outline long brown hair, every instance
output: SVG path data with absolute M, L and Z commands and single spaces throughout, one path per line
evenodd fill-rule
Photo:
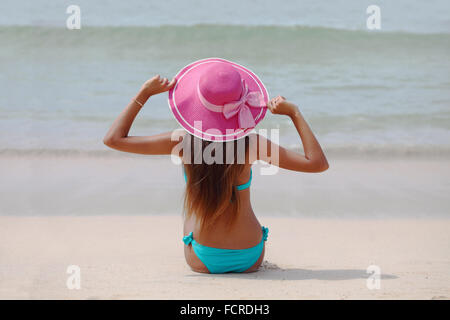
M 240 203 L 235 184 L 237 179 L 243 171 L 248 160 L 249 140 L 248 135 L 243 141 L 217 142 L 206 141 L 188 134 L 183 138 L 183 164 L 187 181 L 184 196 L 184 212 L 188 218 L 193 215 L 200 224 L 200 228 L 209 228 L 218 217 L 222 216 L 231 206 L 230 214 L 227 218 L 228 226 L 231 226 L 239 213 Z M 213 156 L 215 161 L 211 163 L 204 159 L 205 150 Z M 242 161 L 242 154 L 244 154 L 244 161 Z

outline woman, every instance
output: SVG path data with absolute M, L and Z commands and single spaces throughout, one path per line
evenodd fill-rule
M 176 154 L 182 158 L 186 189 L 184 201 L 185 216 L 183 241 L 186 261 L 193 271 L 205 273 L 248 272 L 256 271 L 263 261 L 268 228 L 261 226 L 252 209 L 250 201 L 251 167 L 254 161 L 261 160 L 284 169 L 303 172 L 322 172 L 328 168 L 328 162 L 317 140 L 296 105 L 279 96 L 270 100 L 261 82 L 249 69 L 223 59 L 211 58 L 192 63 L 183 69 L 171 81 L 158 75 L 145 82 L 141 89 L 114 122 L 103 140 L 106 145 L 120 151 L 151 155 Z M 140 137 L 127 135 L 137 114 L 150 97 L 169 90 L 169 105 L 177 120 L 187 131 L 175 138 L 172 132 Z M 250 132 L 264 116 L 266 108 L 274 114 L 288 116 L 295 126 L 303 144 L 304 155 L 284 148 L 258 134 Z

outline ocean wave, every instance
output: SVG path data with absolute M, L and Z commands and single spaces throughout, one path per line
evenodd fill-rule
M 298 24 L 288 25 L 277 25 L 273 24 L 259 25 L 231 24 L 195 24 L 183 25 L 167 24 L 155 26 L 87 26 L 75 31 L 68 30 L 64 27 L 52 26 L 0 26 L 0 35 L 4 41 L 12 40 L 16 43 L 36 37 L 43 36 L 49 42 L 73 43 L 74 38 L 81 40 L 98 39 L 102 43 L 117 44 L 117 41 L 127 43 L 143 37 L 157 38 L 161 41 L 172 42 L 183 40 L 207 42 L 211 44 L 218 38 L 213 38 L 220 34 L 224 37 L 233 37 L 233 39 L 246 39 L 250 36 L 257 37 L 261 40 L 268 39 L 290 39 L 297 41 L 299 36 L 303 36 L 302 41 L 320 41 L 341 40 L 362 41 L 366 39 L 382 39 L 393 43 L 397 40 L 423 40 L 427 39 L 449 45 L 450 33 L 420 33 L 408 31 L 380 31 L 376 32 L 358 29 L 349 29 L 302 25 Z
M 205 23 L 194 22 L 190 23 L 164 23 L 148 25 L 131 24 L 127 25 L 115 24 L 101 25 L 91 24 L 85 25 L 79 30 L 74 32 L 80 32 L 80 30 L 93 29 L 121 29 L 139 30 L 187 29 L 195 29 L 206 28 L 211 29 L 215 28 L 254 29 L 263 31 L 280 29 L 281 30 L 309 30 L 310 32 L 317 31 L 358 33 L 371 34 L 387 34 L 420 35 L 424 36 L 431 35 L 450 35 L 450 31 L 446 29 L 437 31 L 397 29 L 392 29 L 372 31 L 364 27 L 334 26 L 291 22 L 283 23 Z M 21 24 L 0 24 L 0 29 L 21 29 L 25 28 L 50 29 L 54 29 L 67 30 L 65 24 L 57 23 L 51 23 Z
M 431 56 L 444 66 L 448 65 L 447 59 L 450 48 L 450 34 L 425 34 L 401 32 L 372 32 L 360 30 L 353 31 L 321 27 L 289 26 L 260 26 L 196 24 L 191 26 L 179 26 L 171 25 L 152 27 L 84 27 L 80 30 L 71 31 L 64 28 L 50 27 L 0 27 L 0 40 L 2 47 L 0 58 L 9 59 L 13 56 L 17 56 L 16 62 L 34 61 L 36 63 L 47 63 L 51 61 L 95 61 L 114 63 L 119 60 L 128 59 L 130 63 L 150 63 L 154 60 L 172 67 L 175 60 L 180 66 L 194 60 L 212 56 L 223 57 L 266 67 L 274 72 L 273 67 L 287 64 L 293 68 L 311 65 L 329 66 L 336 69 L 339 64 L 349 65 L 356 64 L 365 65 L 376 64 L 391 65 L 396 61 L 408 61 L 419 65 L 425 63 Z
M 346 29 L 350 30 L 357 29 L 366 30 L 366 19 L 370 16 L 365 12 L 372 2 L 357 0 L 349 0 L 334 2 L 307 0 L 284 0 L 281 6 L 277 1 L 260 0 L 252 1 L 233 0 L 221 1 L 195 0 L 187 1 L 160 1 L 138 0 L 119 1 L 111 0 L 101 1 L 79 0 L 75 4 L 81 8 L 81 20 L 82 28 L 89 26 L 157 26 L 176 25 L 183 28 L 197 25 L 201 23 L 210 25 L 223 24 L 229 25 L 262 26 L 316 26 Z M 381 13 L 382 31 L 389 30 L 404 30 L 424 33 L 435 32 L 448 32 L 448 0 L 435 0 L 430 3 L 422 1 L 398 0 L 394 1 L 380 0 L 375 3 L 380 7 Z M 68 15 L 64 13 L 71 2 L 50 0 L 36 0 L 32 1 L 2 1 L 2 11 L 6 13 L 2 17 L 0 25 L 57 26 L 65 27 Z

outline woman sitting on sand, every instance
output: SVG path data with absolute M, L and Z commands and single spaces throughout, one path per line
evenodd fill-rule
M 172 81 L 158 75 L 145 82 L 140 91 L 114 122 L 104 139 L 104 143 L 111 148 L 126 152 L 154 155 L 173 154 L 181 157 L 186 188 L 184 200 L 185 217 L 184 228 L 185 258 L 192 270 L 205 273 L 250 272 L 256 271 L 263 261 L 268 228 L 261 226 L 254 213 L 250 201 L 250 186 L 252 178 L 252 165 L 257 159 L 289 170 L 305 172 L 322 172 L 328 168 L 327 160 L 317 140 L 296 105 L 279 96 L 269 101 L 265 87 L 255 74 L 245 67 L 223 59 L 211 58 L 197 61 L 183 68 Z M 176 119 L 185 130 L 181 135 L 177 131 L 150 136 L 128 136 L 129 130 L 138 112 L 150 97 L 169 90 L 169 105 Z M 264 117 L 267 109 L 276 114 L 289 116 L 300 135 L 305 155 L 284 148 L 252 131 Z

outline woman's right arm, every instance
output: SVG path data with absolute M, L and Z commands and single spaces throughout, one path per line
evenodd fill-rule
M 272 99 L 268 104 L 268 108 L 273 114 L 286 115 L 290 117 L 300 137 L 304 151 L 304 155 L 282 147 L 263 137 L 258 135 L 257 151 L 258 159 L 285 169 L 304 172 L 321 172 L 327 170 L 329 165 L 325 155 L 321 147 L 314 134 L 300 112 L 296 105 L 288 101 L 283 97 L 279 96 Z M 278 157 L 273 153 L 278 151 Z M 263 147 L 265 152 L 260 152 Z

